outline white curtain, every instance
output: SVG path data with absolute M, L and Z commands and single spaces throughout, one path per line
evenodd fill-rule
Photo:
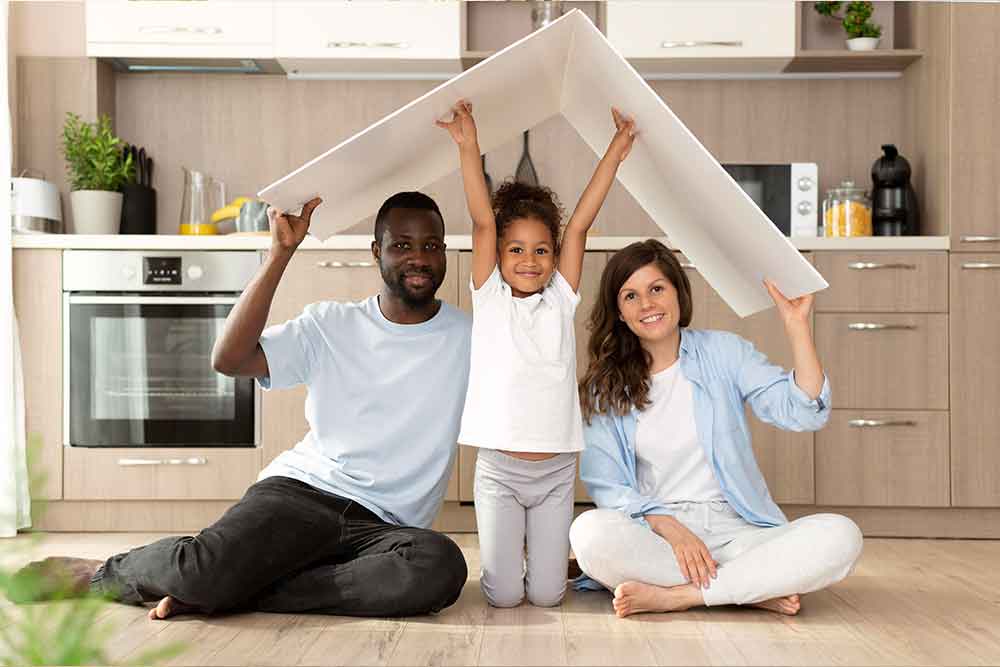
M 26 457 L 23 379 L 18 335 L 13 306 L 11 229 L 10 222 L 10 180 L 12 165 L 12 139 L 8 74 L 9 4 L 4 0 L 0 0 L 0 35 L 3 39 L 0 55 L 0 137 L 4 145 L 0 146 L 0 176 L 2 183 L 0 194 L 0 537 L 14 536 L 18 529 L 30 527 L 30 505 Z

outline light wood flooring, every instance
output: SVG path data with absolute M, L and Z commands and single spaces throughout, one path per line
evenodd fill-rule
M 478 549 L 475 535 L 454 535 L 469 561 L 470 579 L 458 603 L 437 616 L 399 619 L 361 619 L 307 615 L 243 614 L 214 617 L 185 616 L 169 622 L 148 622 L 143 608 L 111 604 L 102 613 L 101 622 L 110 628 L 109 655 L 124 662 L 151 648 L 171 642 L 183 642 L 188 648 L 169 663 L 178 665 L 890 665 L 999 664 L 1000 655 L 1000 541 L 869 539 L 855 574 L 831 589 L 803 597 L 803 611 L 794 619 L 755 609 L 719 608 L 617 619 L 612 615 L 609 593 L 570 593 L 561 608 L 545 609 L 524 606 L 506 611 L 487 607 L 478 588 Z M 31 558 L 56 554 L 100 558 L 154 540 L 160 535 L 134 534 L 48 534 L 35 544 L 28 535 L 0 542 L 0 564 L 9 566 Z

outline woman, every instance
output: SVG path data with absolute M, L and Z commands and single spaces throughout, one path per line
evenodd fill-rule
M 808 516 L 789 523 L 772 499 L 754 457 L 743 405 L 747 402 L 759 419 L 787 430 L 819 430 L 829 418 L 830 388 L 817 356 L 809 325 L 812 295 L 787 300 L 768 280 L 765 285 L 776 304 L 795 358 L 792 373 L 773 365 L 747 341 L 731 333 L 687 329 L 693 315 L 690 282 L 671 251 L 661 243 L 651 240 L 630 245 L 610 258 L 602 276 L 599 299 L 591 316 L 590 365 L 579 387 L 587 443 L 580 462 L 581 476 L 598 508 L 580 515 L 570 528 L 571 543 L 581 569 L 588 577 L 614 592 L 613 606 L 619 618 L 642 612 L 677 611 L 700 605 L 753 605 L 792 616 L 800 610 L 799 595 L 824 588 L 848 576 L 861 553 L 862 535 L 856 525 L 846 517 L 830 514 Z

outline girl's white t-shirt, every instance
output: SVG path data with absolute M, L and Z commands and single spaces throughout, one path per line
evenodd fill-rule
M 537 453 L 577 452 L 583 449 L 582 419 L 577 391 L 574 315 L 581 298 L 557 270 L 543 292 L 516 299 L 496 267 L 492 274 L 478 290 L 471 285 L 473 310 L 470 375 L 458 443 L 484 448 Z
M 636 469 L 639 492 L 667 503 L 688 501 L 703 502 L 725 499 L 721 489 L 698 438 L 694 413 L 692 385 L 684 375 L 679 360 L 670 367 L 651 376 L 649 397 L 652 403 L 639 413 L 636 431 Z

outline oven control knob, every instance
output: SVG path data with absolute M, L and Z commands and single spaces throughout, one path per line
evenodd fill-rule
M 187 274 L 188 278 L 192 280 L 196 280 L 200 279 L 203 275 L 203 269 L 197 265 L 193 265 L 187 268 Z
M 813 212 L 813 206 L 811 202 L 807 201 L 801 201 L 797 206 L 797 211 L 802 215 L 807 215 Z
M 813 179 L 806 177 L 802 177 L 798 179 L 797 186 L 799 190 L 804 192 L 812 189 L 814 185 Z
M 125 279 L 129 281 L 135 278 L 136 274 L 136 269 L 131 266 L 126 266 L 122 268 L 122 274 Z

